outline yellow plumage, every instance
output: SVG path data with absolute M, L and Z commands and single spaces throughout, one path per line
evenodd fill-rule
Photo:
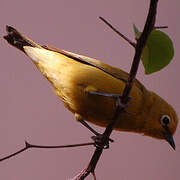
M 82 119 L 98 125 L 105 127 L 112 118 L 115 111 L 115 101 L 113 98 L 90 94 L 87 92 L 96 92 L 113 94 L 117 94 L 121 95 L 125 86 L 125 84 L 128 78 L 128 73 L 125 72 L 119 69 L 105 64 L 97 60 L 66 51 L 59 50 L 51 47 L 42 47 L 22 35 L 14 29 L 10 27 L 7 27 L 8 35 L 4 37 L 10 44 L 25 52 L 31 59 L 42 73 L 52 84 L 56 94 L 63 102 L 68 109 L 73 113 L 77 119 Z M 135 80 L 130 96 L 132 97 L 131 103 L 119 117 L 115 129 L 118 130 L 136 132 L 153 137 L 168 140 L 164 135 L 168 133 L 172 136 L 176 130 L 178 119 L 175 110 L 169 104 L 156 94 L 147 90 L 138 80 Z M 169 117 L 170 121 L 166 129 L 161 122 L 163 115 L 168 115 L 165 117 Z M 14 43 L 14 39 L 19 43 Z

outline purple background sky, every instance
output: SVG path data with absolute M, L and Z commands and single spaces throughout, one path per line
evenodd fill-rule
M 141 0 L 137 1 L 131 0 L 97 0 L 86 1 L 84 0 L 53 0 L 49 1 L 35 0 L 28 1 L 20 0 L 0 0 L 0 36 L 2 37 L 5 33 L 5 24 L 12 25 L 25 34 L 38 42 L 42 44 L 47 44 L 102 60 L 106 63 L 117 66 L 129 72 L 132 59 L 135 51 L 125 41 L 121 39 L 99 20 L 97 16 L 102 16 L 108 19 L 124 34 L 133 39 L 133 33 L 132 24 L 135 23 L 138 27 L 142 29 L 146 17 L 149 4 L 149 0 Z M 74 117 L 63 105 L 53 92 L 51 86 L 32 64 L 28 58 L 24 56 L 21 52 L 11 47 L 1 37 L 0 42 L 1 61 L 0 62 L 0 81 L 1 85 L 0 102 L 0 140 L 1 144 L 0 153 L 0 157 L 2 157 L 16 151 L 24 146 L 25 140 L 35 144 L 56 145 L 86 142 L 90 141 L 91 133 L 75 121 Z M 111 146 L 109 150 L 104 151 L 96 170 L 97 178 L 102 180 L 117 179 L 128 180 L 132 179 L 145 180 L 180 180 L 180 174 L 179 170 L 180 164 L 180 133 L 178 128 L 175 137 L 177 149 L 174 153 L 173 149 L 164 141 L 158 141 L 158 140 L 132 133 L 127 133 L 113 132 L 112 137 L 116 141 Z M 0 163 L 0 179 L 5 180 L 34 180 L 38 179 L 49 180 L 57 180 L 66 179 L 75 175 L 86 167 L 94 151 L 94 147 L 86 147 L 82 148 L 49 150 L 31 149 L 9 160 Z M 164 31 L 168 33 L 174 42 L 175 50 L 175 57 L 168 67 L 161 71 L 145 77 L 142 65 L 140 67 L 137 77 L 144 83 L 147 88 L 156 92 L 173 105 L 180 116 L 180 105 L 179 96 L 180 88 L 179 81 L 180 73 L 179 69 L 180 65 L 180 37 L 179 33 L 180 1 L 160 0 L 158 8 L 157 22 L 156 25 L 167 25 L 170 27 Z M 95 127 L 101 131 L 103 129 Z M 86 179 L 92 179 L 91 176 Z

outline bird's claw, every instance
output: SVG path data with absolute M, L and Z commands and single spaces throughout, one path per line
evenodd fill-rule
M 116 106 L 120 106 L 121 108 L 125 108 L 130 105 L 130 100 L 131 102 L 132 97 L 128 97 L 127 103 L 123 103 L 122 100 L 122 96 L 118 95 L 116 98 L 115 96 L 116 100 Z
M 103 148 L 104 149 L 108 149 L 109 147 L 109 142 L 114 142 L 114 140 L 109 138 L 110 139 L 104 140 L 103 134 L 98 134 L 100 135 L 93 136 L 91 137 L 95 143 L 95 147 Z

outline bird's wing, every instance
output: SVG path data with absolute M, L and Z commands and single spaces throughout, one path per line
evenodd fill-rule
M 120 69 L 106 64 L 101 62 L 102 61 L 96 60 L 96 59 L 85 56 L 80 55 L 78 54 L 63 50 L 58 49 L 52 46 L 42 46 L 46 49 L 57 52 L 75 60 L 88 65 L 93 66 L 99 69 L 116 78 L 120 80 L 121 80 L 126 83 L 128 79 L 129 75 L 128 73 Z M 134 83 L 137 87 L 143 91 L 145 90 L 145 88 L 136 78 Z
M 24 53 L 24 46 L 30 46 L 34 47 L 43 48 L 60 53 L 73 59 L 80 62 L 88 65 L 93 66 L 116 78 L 126 83 L 128 79 L 129 75 L 129 74 L 118 68 L 105 64 L 98 60 L 88 57 L 77 54 L 63 50 L 60 50 L 54 47 L 50 46 L 41 46 L 28 38 L 22 34 L 12 27 L 10 26 L 6 26 L 6 29 L 8 33 L 4 38 L 13 46 L 23 51 Z M 143 85 L 137 80 L 135 80 L 135 85 L 140 89 L 143 91 L 145 89 Z

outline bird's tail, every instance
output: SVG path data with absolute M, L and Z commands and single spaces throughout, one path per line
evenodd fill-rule
M 42 48 L 41 46 L 36 43 L 20 33 L 14 28 L 10 26 L 6 26 L 7 35 L 3 37 L 5 38 L 3 39 L 6 39 L 8 43 L 22 51 L 25 52 L 24 50 L 24 46 L 28 46 Z

